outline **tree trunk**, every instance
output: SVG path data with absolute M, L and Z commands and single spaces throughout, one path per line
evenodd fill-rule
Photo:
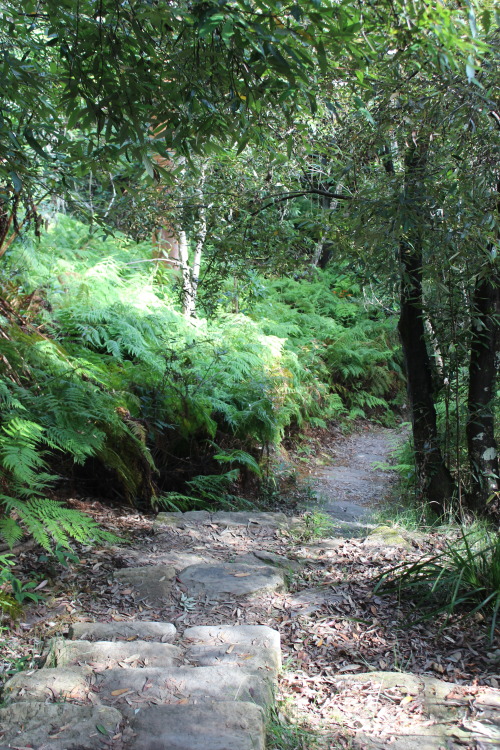
M 468 452 L 471 469 L 472 483 L 471 491 L 467 498 L 468 506 L 480 512 L 486 512 L 488 503 L 497 500 L 490 508 L 498 512 L 500 497 L 499 463 L 497 445 L 494 432 L 494 418 L 493 405 L 496 377 L 500 364 L 500 272 L 495 268 L 489 276 L 477 279 L 473 301 L 469 374 L 468 405 L 468 419 L 466 429 Z
M 421 210 L 424 199 L 423 186 L 426 163 L 426 151 L 411 145 L 405 159 L 405 200 L 407 205 L 412 204 L 416 213 L 411 226 L 399 243 L 399 255 L 402 274 L 401 285 L 399 330 L 406 368 L 408 395 L 411 411 L 418 486 L 422 498 L 440 515 L 445 511 L 453 497 L 455 489 L 452 478 L 444 462 L 439 444 L 431 374 L 431 364 L 425 340 L 422 281 L 422 232 L 418 225 L 422 219 Z

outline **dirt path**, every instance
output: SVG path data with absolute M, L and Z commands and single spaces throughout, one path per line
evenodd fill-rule
M 41 750 L 168 750 L 264 750 L 264 733 L 259 705 L 271 716 L 266 750 L 330 750 L 349 747 L 409 750 L 500 747 L 500 692 L 495 671 L 497 664 L 483 632 L 473 624 L 468 630 L 456 622 L 441 633 L 438 622 L 408 626 L 412 610 L 391 599 L 373 593 L 373 579 L 392 565 L 436 549 L 436 537 L 373 526 L 370 515 L 391 489 L 391 475 L 371 465 L 385 460 L 396 435 L 392 430 L 372 429 L 335 445 L 336 461 L 315 480 L 322 493 L 321 507 L 333 518 L 333 528 L 320 530 L 309 512 L 298 518 L 276 513 L 161 513 L 155 521 L 128 514 L 114 521 L 135 530 L 134 544 L 84 553 L 88 559 L 58 576 L 54 600 L 33 610 L 22 627 L 32 635 L 34 645 L 55 635 L 46 668 L 16 675 L 6 691 L 10 705 L 0 713 L 9 728 L 1 740 L 9 747 L 29 746 Z M 57 676 L 75 683 L 68 703 L 79 707 L 60 715 L 54 707 L 62 692 L 54 687 Z M 80 727 L 96 726 L 95 711 L 102 713 L 101 729 L 84 738 Z M 62 745 L 27 731 L 34 724 L 37 732 L 50 730 Z M 53 733 L 58 720 L 66 729 Z M 275 683 L 279 662 L 285 666 Z M 24 734 L 16 734 L 22 718 Z
M 347 537 L 360 536 L 373 526 L 373 513 L 383 505 L 387 503 L 393 486 L 394 478 L 391 472 L 383 470 L 380 466 L 389 463 L 392 450 L 402 439 L 402 431 L 379 428 L 370 428 L 354 434 L 339 446 L 335 463 L 322 471 L 320 477 L 314 482 L 314 487 L 320 497 L 320 505 L 335 521 L 335 532 Z

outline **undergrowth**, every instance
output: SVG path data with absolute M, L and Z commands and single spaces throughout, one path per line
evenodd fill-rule
M 86 542 L 107 537 L 90 518 L 65 507 L 51 496 L 52 489 L 70 482 L 86 494 L 108 495 L 144 507 L 229 507 L 248 485 L 259 484 L 269 445 L 278 445 L 287 433 L 303 423 L 325 426 L 331 421 L 373 415 L 390 422 L 392 400 L 397 400 L 401 381 L 394 322 L 373 310 L 367 310 L 356 301 L 354 280 L 319 271 L 310 281 L 262 280 L 262 295 L 244 314 L 231 312 L 222 300 L 214 317 L 187 319 L 180 313 L 174 288 L 175 273 L 151 259 L 151 247 L 95 232 L 66 216 L 60 216 L 39 242 L 26 237 L 13 245 L 2 264 L 0 362 L 0 467 L 2 471 L 0 535 L 12 547 L 27 529 L 43 547 L 69 546 L 71 538 Z
M 432 556 L 426 556 L 415 562 L 406 562 L 383 574 L 374 590 L 386 593 L 396 593 L 401 597 L 408 598 L 423 612 L 422 619 L 429 619 L 441 614 L 446 614 L 445 626 L 452 615 L 468 617 L 478 614 L 490 624 L 490 642 L 494 640 L 500 606 L 500 534 L 481 526 L 466 530 L 462 528 L 458 537 L 445 541 L 445 549 Z

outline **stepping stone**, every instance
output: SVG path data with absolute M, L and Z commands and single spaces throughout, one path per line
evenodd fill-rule
M 152 564 L 158 564 L 172 566 L 177 572 L 191 565 L 200 564 L 209 564 L 217 562 L 216 558 L 209 554 L 198 554 L 180 551 L 169 551 L 153 553 L 148 557 Z M 137 551 L 134 556 L 139 561 L 144 562 L 145 558 L 144 552 Z
M 216 565 L 196 565 L 185 568 L 178 576 L 179 581 L 184 585 L 190 594 L 201 594 L 213 599 L 218 599 L 230 596 L 249 596 L 260 593 L 284 589 L 284 575 L 283 571 L 274 567 L 262 565 L 252 565 L 240 563 L 221 563 Z
M 211 523 L 219 525 L 234 526 L 239 526 L 258 525 L 268 527 L 277 528 L 288 527 L 288 519 L 283 513 L 273 512 L 259 512 L 245 511 L 239 512 L 219 511 L 211 514 Z
M 290 571 L 300 570 L 302 566 L 299 562 L 271 552 L 259 550 L 255 550 L 251 552 L 241 555 L 236 558 L 236 562 L 240 562 L 257 565 L 270 565 Z
M 163 642 L 169 642 L 174 640 L 177 631 L 173 624 L 153 621 L 118 621 L 109 623 L 97 622 L 76 622 L 71 625 L 69 631 L 69 636 L 74 640 L 80 639 L 90 641 L 118 641 L 147 640 Z
M 0 726 L 2 727 L 3 741 L 12 747 L 46 748 L 52 750 L 102 750 L 105 737 L 111 738 L 115 733 L 122 719 L 121 713 L 113 707 L 97 706 L 84 706 L 65 703 L 25 702 L 11 704 L 6 708 L 0 709 Z
M 131 668 L 148 666 L 157 667 L 171 667 L 178 666 L 183 658 L 181 649 L 170 644 L 150 642 L 135 640 L 131 642 L 123 641 L 119 642 L 98 641 L 92 642 L 83 640 L 71 641 L 61 638 L 56 638 L 49 641 L 45 666 L 52 667 L 74 666 L 80 664 L 90 664 L 94 668 L 101 670 L 113 667 Z
M 144 598 L 152 602 L 163 600 L 169 596 L 176 573 L 175 567 L 164 565 L 150 565 L 142 567 L 131 567 L 119 569 L 114 572 L 114 578 L 118 581 L 126 586 L 130 586 L 134 589 Z
M 180 512 L 162 512 L 158 513 L 152 527 L 157 528 L 163 525 L 170 526 L 182 526 L 190 523 L 201 524 L 210 521 L 210 513 L 207 511 L 200 510 L 202 511 L 189 511 L 184 513 Z M 161 528 L 157 530 L 161 531 Z
M 259 674 L 236 667 L 229 669 L 223 666 L 157 668 L 148 667 L 140 670 L 128 669 L 112 669 L 106 670 L 96 676 L 97 695 L 100 701 L 116 705 L 123 714 L 134 717 L 137 708 L 142 708 L 151 702 L 157 705 L 212 703 L 235 701 L 247 701 L 266 708 L 272 705 L 273 699 L 272 681 Z
M 15 701 L 43 701 L 76 700 L 83 701 L 87 699 L 92 681 L 92 670 L 88 667 L 63 667 L 55 669 L 44 668 L 31 672 L 20 672 L 13 676 L 4 686 L 4 697 L 9 703 Z
M 261 672 L 271 678 L 277 677 L 278 669 L 274 653 L 269 649 L 265 649 L 259 646 L 246 646 L 239 644 L 224 645 L 194 645 L 188 648 L 185 653 L 185 660 L 194 666 L 221 666 L 225 668 L 239 667 L 247 671 Z
M 183 644 L 208 648 L 212 647 L 225 649 L 226 654 L 229 647 L 234 646 L 240 649 L 248 649 L 256 648 L 272 654 L 272 663 L 277 670 L 281 669 L 281 656 L 280 635 L 278 631 L 266 626 L 254 625 L 247 625 L 235 626 L 222 625 L 218 626 L 197 626 L 189 628 L 184 631 Z
M 289 524 L 288 519 L 283 513 L 273 512 L 243 511 L 219 511 L 212 513 L 205 511 L 190 511 L 185 513 L 177 512 L 162 512 L 157 515 L 153 526 L 161 533 L 161 526 L 174 526 L 181 527 L 188 524 L 197 524 L 212 523 L 217 525 L 234 526 L 240 526 L 257 525 L 274 528 L 288 527 Z
M 136 735 L 130 746 L 130 750 L 265 750 L 265 730 L 262 710 L 251 702 L 222 702 L 210 705 L 175 705 L 141 708 L 131 721 L 131 726 Z

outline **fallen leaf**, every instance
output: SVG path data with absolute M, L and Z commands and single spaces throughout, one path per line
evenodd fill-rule
M 122 688 L 112 691 L 111 694 L 113 696 L 118 696 L 123 695 L 126 693 L 131 692 L 130 689 L 126 688 Z
M 413 696 L 411 695 L 407 695 L 403 697 L 404 698 L 400 701 L 400 705 L 405 705 L 409 703 L 413 700 Z

